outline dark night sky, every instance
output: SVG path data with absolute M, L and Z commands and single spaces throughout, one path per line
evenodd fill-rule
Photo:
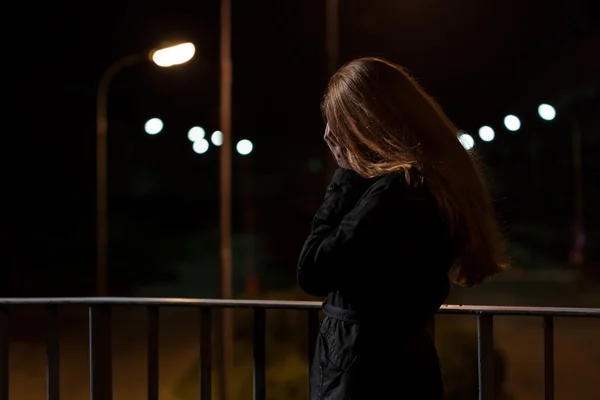
M 94 260 L 95 167 L 95 98 L 98 79 L 111 62 L 127 54 L 144 52 L 165 40 L 189 39 L 196 44 L 197 55 L 189 64 L 168 70 L 142 64 L 122 71 L 112 83 L 109 104 L 109 151 L 111 212 L 167 225 L 214 226 L 217 213 L 218 152 L 213 148 L 202 157 L 193 153 L 185 135 L 190 126 L 201 125 L 209 132 L 218 128 L 219 28 L 219 1 L 195 1 L 19 3 L 3 27 L 3 74 L 4 114 L 4 162 L 8 160 L 4 190 L 10 200 L 2 232 L 7 249 L 0 262 L 13 270 L 38 270 L 65 262 L 92 269 Z M 538 101 L 566 96 L 563 81 L 582 83 L 597 71 L 599 50 L 579 72 L 563 78 L 551 72 L 568 70 L 565 60 L 599 38 L 598 20 L 589 1 L 452 0 L 402 1 L 380 0 L 341 0 L 341 61 L 374 54 L 405 65 L 441 103 L 460 128 L 474 132 L 481 124 L 492 124 L 500 130 L 502 117 L 508 112 L 522 113 L 533 120 Z M 281 217 L 299 220 L 299 234 L 290 234 L 281 262 L 293 261 L 307 211 L 318 201 L 324 180 L 305 171 L 309 159 L 323 155 L 321 136 L 323 125 L 318 106 L 327 79 L 324 50 L 324 9 L 322 0 L 238 0 L 233 2 L 234 139 L 249 138 L 256 144 L 252 160 L 260 231 L 281 235 Z M 503 146 L 514 145 L 500 139 L 480 151 L 492 161 L 511 153 Z M 153 138 L 143 133 L 144 120 L 156 116 L 165 120 L 165 131 Z M 57 250 L 48 237 L 65 237 L 65 244 Z M 236 154 L 234 165 L 236 183 L 243 164 Z

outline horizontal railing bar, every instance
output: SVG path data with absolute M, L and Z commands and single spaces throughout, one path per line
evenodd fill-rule
M 178 298 L 138 298 L 116 297 L 95 297 L 91 298 L 0 298 L 0 305 L 43 305 L 47 304 L 96 305 L 102 304 L 113 305 L 168 306 L 212 307 L 219 308 L 252 308 L 305 310 L 318 309 L 322 308 L 322 303 L 315 301 L 252 300 L 210 299 Z M 600 308 L 543 307 L 503 306 L 454 305 L 443 305 L 437 313 L 442 314 L 474 314 L 540 316 L 571 317 L 600 317 Z
M 517 316 L 544 316 L 567 317 L 590 317 L 595 318 L 600 317 L 600 308 L 581 308 L 559 307 L 536 307 L 514 306 L 485 306 L 463 305 L 442 305 L 437 314 L 477 314 Z
M 114 297 L 96 297 L 94 298 L 0 298 L 0 305 L 68 304 L 75 305 L 85 305 L 106 304 L 110 305 L 171 306 L 209 307 L 220 308 L 254 308 L 277 309 L 294 309 L 298 310 L 309 309 L 320 309 L 323 302 L 307 301 L 248 300 L 210 299 L 176 298 L 136 298 Z

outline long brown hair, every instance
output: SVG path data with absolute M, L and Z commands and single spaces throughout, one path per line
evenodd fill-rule
M 474 157 L 461 144 L 457 137 L 457 129 L 438 105 L 402 67 L 378 58 L 361 58 L 344 65 L 331 79 L 322 104 L 322 110 L 331 130 L 343 147 L 347 150 L 349 163 L 360 175 L 371 178 L 395 171 L 402 171 L 410 183 L 410 177 L 421 176 L 435 198 L 442 214 L 448 220 L 457 250 L 453 278 L 455 282 L 469 286 L 482 282 L 505 267 L 505 255 L 503 243 L 495 216 L 491 197 L 484 177 Z

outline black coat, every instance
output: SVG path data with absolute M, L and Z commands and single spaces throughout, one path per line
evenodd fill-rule
M 426 328 L 449 293 L 448 273 L 454 261 L 454 254 L 448 227 L 426 185 L 408 185 L 402 173 L 391 173 L 375 179 L 364 179 L 353 171 L 338 169 L 335 173 L 322 205 L 314 217 L 311 232 L 302 249 L 297 271 L 299 285 L 307 294 L 324 297 L 324 319 L 320 328 L 315 355 L 310 374 L 310 400 L 443 399 L 443 393 L 439 363 L 433 342 Z

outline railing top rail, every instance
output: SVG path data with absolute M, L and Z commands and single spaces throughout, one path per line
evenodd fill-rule
M 66 298 L 58 297 L 50 297 L 46 298 L 0 298 L 0 305 L 34 305 L 61 304 L 96 305 L 105 304 L 109 305 L 170 306 L 206 307 L 227 308 L 254 308 L 277 309 L 318 309 L 322 307 L 322 303 L 313 301 L 260 300 L 216 299 L 178 298 L 132 297 L 70 297 Z
M 60 298 L 48 298 L 0 298 L 0 305 L 45 305 L 52 304 L 105 305 L 174 306 L 233 308 L 293 309 L 298 310 L 321 309 L 322 302 L 312 301 L 257 300 L 215 299 L 172 298 L 86 297 Z M 531 316 L 582 317 L 600 317 L 600 308 L 547 307 L 499 306 L 467 305 L 443 305 L 439 310 L 438 314 L 471 314 Z
M 586 308 L 564 307 L 538 307 L 516 306 L 494 306 L 472 305 L 443 305 L 438 312 L 440 314 L 475 314 L 521 316 L 543 316 L 566 317 L 600 317 L 600 308 Z

